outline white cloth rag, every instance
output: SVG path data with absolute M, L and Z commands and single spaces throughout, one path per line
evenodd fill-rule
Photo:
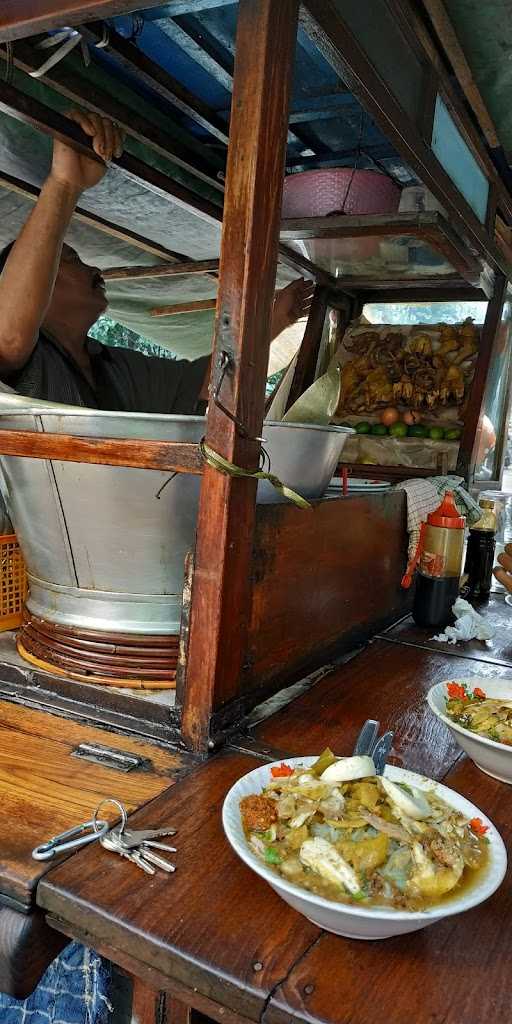
M 407 498 L 407 527 L 409 535 L 408 557 L 413 559 L 418 543 L 421 523 L 426 521 L 428 514 L 436 509 L 447 490 L 453 490 L 456 505 L 460 513 L 466 517 L 467 526 L 471 525 L 481 517 L 482 511 L 463 486 L 463 481 L 461 477 L 453 476 L 439 476 L 428 478 L 413 478 L 396 485 L 395 490 L 404 490 Z
M 452 611 L 456 619 L 454 626 L 447 626 L 444 633 L 434 636 L 432 640 L 443 643 L 455 644 L 460 641 L 467 641 L 473 639 L 484 641 L 491 640 L 495 632 L 464 598 L 457 598 L 453 606 Z

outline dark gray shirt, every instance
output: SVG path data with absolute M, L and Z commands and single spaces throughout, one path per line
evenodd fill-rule
M 170 414 L 193 414 L 199 411 L 198 402 L 208 365 L 208 356 L 193 361 L 148 357 L 129 349 L 109 347 L 91 339 L 88 344 L 95 387 L 92 387 L 71 355 L 54 340 L 41 333 L 31 356 L 23 368 L 4 378 L 5 383 L 22 395 L 61 403 L 106 410 Z

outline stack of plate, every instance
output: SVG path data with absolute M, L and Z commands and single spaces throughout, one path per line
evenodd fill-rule
M 389 482 L 362 478 L 354 478 L 350 477 L 347 482 L 348 492 L 349 494 L 365 492 L 380 492 L 388 489 L 392 486 Z M 333 477 L 326 492 L 328 494 L 339 494 L 343 489 L 343 481 L 341 477 Z

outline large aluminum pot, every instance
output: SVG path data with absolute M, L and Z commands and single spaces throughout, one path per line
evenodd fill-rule
M 29 573 L 30 592 L 26 607 L 33 613 L 55 623 L 92 629 L 148 634 L 173 634 L 179 631 L 185 553 L 194 544 L 200 483 L 200 477 L 159 471 L 14 457 L 0 456 L 0 487 L 23 552 Z M 205 421 L 202 417 L 110 412 L 53 404 L 2 392 L 0 396 L 0 427 L 66 434 L 84 437 L 116 437 L 197 442 L 204 436 Z M 328 484 L 347 433 L 340 428 L 305 428 L 295 424 L 264 424 L 272 470 L 306 497 L 320 497 Z M 257 497 L 264 501 L 276 500 L 276 492 L 264 482 Z M 314 435 L 314 443 L 295 450 Z M 287 458 L 294 464 L 288 469 Z

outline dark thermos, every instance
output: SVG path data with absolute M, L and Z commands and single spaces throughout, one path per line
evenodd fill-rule
M 496 520 L 493 501 L 488 499 L 481 499 L 479 504 L 482 510 L 482 517 L 470 528 L 466 556 L 464 574 L 467 578 L 464 591 L 468 596 L 478 598 L 487 598 L 491 589 L 495 550 Z

